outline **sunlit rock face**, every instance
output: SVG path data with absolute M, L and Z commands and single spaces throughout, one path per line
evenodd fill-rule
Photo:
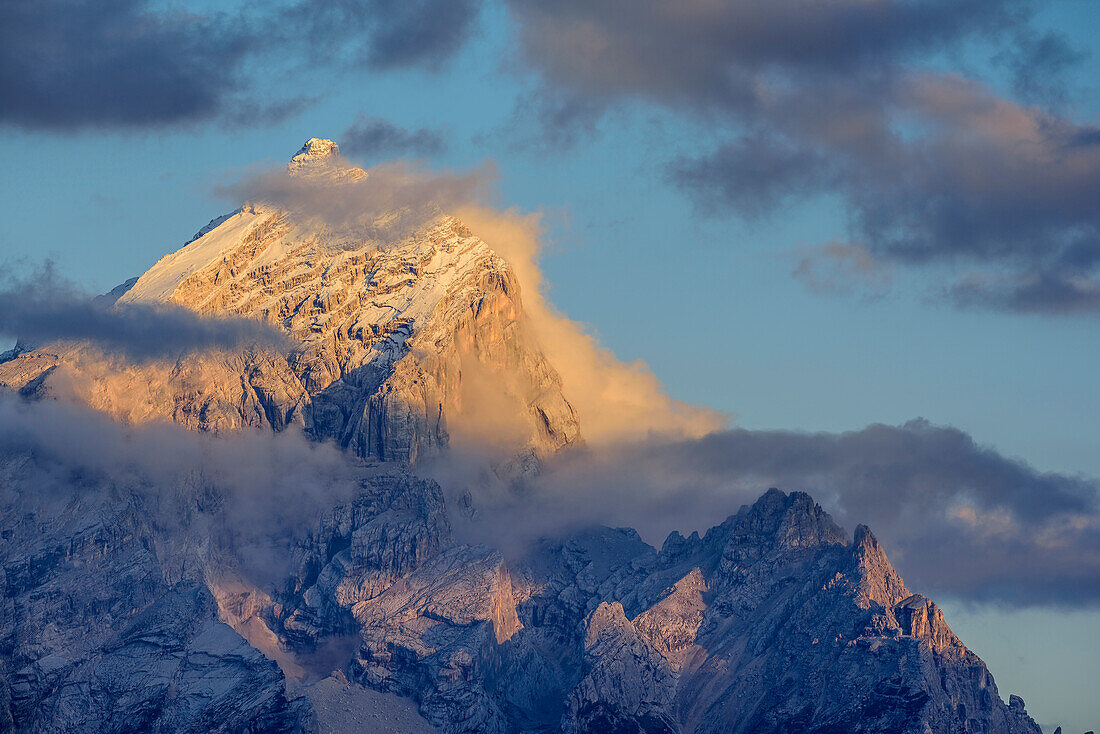
M 359 456 L 415 463 L 449 445 L 452 433 L 474 435 L 538 459 L 580 439 L 578 424 L 555 369 L 546 361 L 525 320 L 519 284 L 509 264 L 453 217 L 436 214 L 399 229 L 400 235 L 382 240 L 376 231 L 357 237 L 312 221 L 298 221 L 286 211 L 257 202 L 209 223 L 182 249 L 163 258 L 136 281 L 113 292 L 119 309 L 132 302 L 177 304 L 204 314 L 232 314 L 262 320 L 285 329 L 295 346 L 288 356 L 265 350 L 190 355 L 173 362 L 124 364 L 86 344 L 55 344 L 21 353 L 0 365 L 0 385 L 38 395 L 65 395 L 132 422 L 165 418 L 198 430 L 221 431 L 257 426 L 280 430 L 289 424 L 301 425 L 318 437 L 335 439 Z M 360 178 L 367 173 L 343 163 L 333 142 L 312 138 L 288 165 L 288 178 Z

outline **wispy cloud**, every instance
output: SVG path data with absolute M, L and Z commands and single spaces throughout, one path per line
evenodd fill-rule
M 280 433 L 249 431 L 213 435 L 159 422 L 127 426 L 93 410 L 59 401 L 26 401 L 0 392 L 0 464 L 4 464 L 3 501 L 10 501 L 9 492 L 23 492 L 36 503 L 79 494 L 94 494 L 88 499 L 126 504 L 137 499 L 142 510 L 160 529 L 174 533 L 176 543 L 192 533 L 213 545 L 260 587 L 284 580 L 294 569 L 295 541 L 305 538 L 323 513 L 354 495 L 367 473 L 337 447 L 312 441 L 294 427 Z
M 340 136 L 341 149 L 350 155 L 376 159 L 409 155 L 418 157 L 436 155 L 443 152 L 445 148 L 444 134 L 439 130 L 426 128 L 408 129 L 382 118 L 364 116 L 360 118 Z
M 801 250 L 798 261 L 791 273 L 812 292 L 823 295 L 858 295 L 868 300 L 883 297 L 889 290 L 892 279 L 891 267 L 877 260 L 862 245 L 832 241 L 819 246 Z
M 141 304 L 115 305 L 114 298 L 92 297 L 59 276 L 48 263 L 38 271 L 21 278 L 10 274 L 0 280 L 0 333 L 34 344 L 63 340 L 91 341 L 105 351 L 121 354 L 132 360 L 175 358 L 183 354 L 212 349 L 267 348 L 288 351 L 290 345 L 284 332 L 274 326 L 255 320 L 236 317 L 201 316 L 191 310 L 168 304 L 158 306 Z
M 412 229 L 439 215 L 488 198 L 491 184 L 497 175 L 491 162 L 467 172 L 434 171 L 402 159 L 386 162 L 365 170 L 354 168 L 341 158 L 324 165 L 328 172 L 337 175 L 288 175 L 284 167 L 263 168 L 214 187 L 214 195 L 236 202 L 247 201 L 267 204 L 287 212 L 301 224 L 323 227 L 336 232 L 354 232 L 356 236 L 386 240 L 403 237 Z

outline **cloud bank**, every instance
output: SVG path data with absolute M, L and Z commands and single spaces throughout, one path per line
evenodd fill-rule
M 268 348 L 285 351 L 291 347 L 284 333 L 278 328 L 256 320 L 225 316 L 201 316 L 191 310 L 167 304 L 157 306 L 141 304 L 114 305 L 114 297 L 92 297 L 60 278 L 49 264 L 35 273 L 21 279 L 9 274 L 0 280 L 0 333 L 34 345 L 59 340 L 85 340 L 93 342 L 104 351 L 118 353 L 136 361 L 176 357 L 210 349 L 232 350 L 251 347 Z
M 966 432 L 917 420 L 900 426 L 872 425 L 861 430 L 840 434 L 737 430 L 715 432 L 696 439 L 629 442 L 561 455 L 517 497 L 487 497 L 481 521 L 461 526 L 473 536 L 520 550 L 531 538 L 596 523 L 637 528 L 649 542 L 659 544 L 670 531 L 706 530 L 771 488 L 807 491 L 850 531 L 859 523 L 869 524 L 912 589 L 978 602 L 997 602 L 1013 605 L 1094 605 L 1100 602 L 1100 481 L 1043 472 L 978 444 Z
M 978 603 L 994 602 L 1016 607 L 1059 606 L 1090 607 L 1100 603 L 1100 481 L 1040 471 L 975 443 L 965 432 L 917 420 L 901 426 L 876 425 L 843 434 L 732 430 L 680 441 L 663 438 L 589 447 L 558 456 L 516 493 L 492 494 L 483 486 L 451 487 L 450 513 L 460 537 L 519 553 L 535 537 L 565 533 L 595 524 L 634 527 L 657 546 L 669 531 L 705 530 L 760 496 L 767 487 L 807 491 L 850 531 L 858 522 L 870 525 L 912 590 Z M 136 493 L 163 523 L 212 536 L 256 583 L 273 582 L 290 569 L 292 544 L 306 536 L 322 512 L 351 497 L 367 470 L 334 446 L 315 443 L 293 428 L 278 434 L 252 430 L 214 436 L 156 422 L 127 427 L 91 410 L 55 401 L 24 401 L 0 394 L 0 460 L 30 454 L 41 472 L 33 482 L 37 492 L 71 493 L 74 483 Z M 470 488 L 478 515 L 471 521 L 458 495 Z

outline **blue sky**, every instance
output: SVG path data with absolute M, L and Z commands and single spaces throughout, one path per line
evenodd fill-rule
M 437 130 L 446 144 L 425 165 L 466 170 L 490 161 L 498 170 L 494 205 L 543 212 L 547 230 L 542 266 L 556 306 L 586 324 L 622 359 L 645 361 L 675 397 L 730 412 L 736 425 L 754 429 L 855 430 L 875 422 L 899 424 L 916 417 L 966 430 L 978 441 L 1045 471 L 1100 477 L 1100 346 L 1097 310 L 1037 311 L 957 306 L 947 295 L 948 286 L 973 265 L 964 247 L 916 266 L 884 249 L 873 253 L 890 286 L 840 283 L 832 294 L 814 292 L 792 274 L 802 258 L 825 242 L 852 240 L 852 198 L 840 184 L 785 199 L 770 213 L 756 218 L 735 207 L 710 212 L 669 176 L 669 161 L 705 155 L 753 123 L 728 121 L 725 107 L 687 109 L 641 83 L 625 92 L 604 78 L 586 79 L 560 59 L 541 60 L 526 47 L 514 10 L 490 1 L 480 8 L 456 51 L 420 64 L 348 64 L 313 58 L 296 46 L 287 58 L 259 56 L 243 63 L 240 78 L 250 97 L 263 101 L 302 96 L 297 111 L 275 123 L 246 109 L 152 123 L 50 123 L 4 118 L 8 154 L 0 184 L 0 253 L 5 261 L 52 259 L 68 278 L 103 292 L 177 248 L 210 219 L 236 206 L 211 194 L 217 184 L 260 162 L 286 159 L 310 136 L 336 139 L 362 116 L 387 120 L 400 128 Z M 1061 98 L 1034 103 L 1086 133 L 1100 125 L 1097 7 L 1089 0 L 1060 0 L 1043 4 L 1023 27 L 1057 34 L 1078 57 L 1059 71 Z M 1100 619 L 1093 611 L 987 611 L 983 615 L 959 606 L 957 631 L 989 658 L 1004 693 L 1043 688 L 1040 718 L 1053 716 L 1059 689 L 1011 667 L 1013 641 L 1003 633 L 1045 620 L 1055 632 L 1049 646 L 1067 656 L 1083 625 L 1092 628 L 1094 662 Z M 1002 49 L 986 36 L 911 52 L 897 63 L 977 78 L 1007 99 L 1025 104 L 1006 65 L 989 61 Z M 538 100 L 562 89 L 600 108 L 552 131 L 539 121 Z M 1083 702 L 1064 719 L 1081 729 L 1100 723 L 1095 703 Z M 1024 250 L 984 266 L 1012 274 Z M 1066 663 L 1079 681 L 1084 666 L 1096 664 L 1074 658 Z M 574 136 L 570 145 L 549 141 L 550 131 Z M 1037 660 L 1041 653 L 1029 646 L 1018 654 Z

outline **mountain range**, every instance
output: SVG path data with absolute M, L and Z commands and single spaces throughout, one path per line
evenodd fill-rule
M 350 230 L 271 201 L 255 200 L 207 224 L 184 246 L 98 300 L 98 308 L 179 307 L 211 319 L 241 316 L 282 332 L 289 347 L 245 343 L 167 358 L 127 359 L 90 339 L 18 345 L 0 358 L 0 389 L 13 408 L 49 426 L 84 421 L 101 435 L 191 435 L 208 448 L 254 437 L 285 460 L 309 468 L 275 491 L 262 482 L 247 458 L 160 475 L 155 451 L 116 468 L 79 455 L 50 453 L 30 445 L 0 454 L 0 728 L 30 732 L 362 731 L 699 733 L 1040 733 L 1018 696 L 1003 700 L 986 665 L 952 632 L 935 602 L 907 588 L 870 529 L 859 525 L 850 536 L 808 494 L 769 489 L 701 535 L 673 533 L 657 548 L 629 528 L 576 527 L 513 547 L 499 547 L 462 529 L 493 521 L 469 483 L 485 482 L 522 504 L 527 478 L 551 470 L 554 456 L 589 450 L 586 425 L 560 352 L 550 351 L 528 310 L 516 267 L 451 212 L 400 206 Z M 310 139 L 279 174 L 298 187 L 355 187 L 371 174 L 344 162 L 332 140 Z M 437 468 L 458 459 L 477 466 L 452 485 Z M 333 463 L 338 480 L 312 472 L 318 457 Z

